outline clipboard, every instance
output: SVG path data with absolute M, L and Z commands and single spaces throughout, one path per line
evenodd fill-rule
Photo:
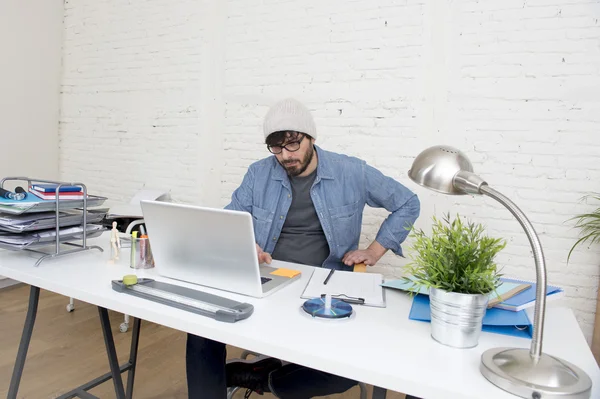
M 331 294 L 332 298 L 338 299 L 353 304 L 361 304 L 368 306 L 386 308 L 386 300 L 385 291 L 382 285 L 383 281 L 383 275 L 378 273 L 359 273 L 337 270 L 330 276 L 326 285 L 324 283 L 332 269 L 324 268 L 315 268 L 312 273 L 310 279 L 302 293 L 300 298 L 307 299 L 318 298 L 325 294 Z

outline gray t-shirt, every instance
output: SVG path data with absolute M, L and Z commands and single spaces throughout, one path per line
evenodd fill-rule
M 292 202 L 277 243 L 272 255 L 273 259 L 320 267 L 329 255 L 330 249 L 310 195 L 311 188 L 316 176 L 316 170 L 309 175 L 302 177 L 289 177 L 292 190 Z

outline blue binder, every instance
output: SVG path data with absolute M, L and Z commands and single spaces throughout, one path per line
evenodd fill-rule
M 523 283 L 530 284 L 529 288 L 502 302 L 494 306 L 497 308 L 515 312 L 516 311 L 520 311 L 524 309 L 535 305 L 536 293 L 537 285 L 533 282 L 524 281 L 516 279 L 502 278 L 503 281 L 521 284 Z M 548 298 L 560 295 L 564 292 L 560 287 L 547 285 L 547 290 L 546 297 Z
M 494 308 L 487 309 L 483 321 L 482 331 L 525 338 L 531 338 L 533 333 L 533 325 L 525 311 L 523 310 L 517 312 Z M 429 322 L 431 321 L 429 295 L 418 294 L 413 297 L 413 303 L 409 315 L 409 319 L 414 320 Z

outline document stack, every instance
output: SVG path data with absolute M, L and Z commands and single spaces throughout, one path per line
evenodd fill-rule
M 493 293 L 489 294 L 488 308 L 484 316 L 482 324 L 482 331 L 528 338 L 533 338 L 533 325 L 525 309 L 534 307 L 536 296 L 536 286 L 535 282 L 506 278 L 502 277 L 500 285 Z M 430 322 L 431 318 L 429 295 L 429 290 L 422 286 L 413 298 L 413 303 L 409 315 L 409 319 Z M 403 279 L 385 281 L 381 286 L 408 292 L 413 284 Z M 547 285 L 547 298 L 558 298 L 563 292 L 563 288 Z
M 0 180 L 0 191 L 5 193 L 0 199 L 0 248 L 11 250 L 27 250 L 45 255 L 38 259 L 36 266 L 44 259 L 95 248 L 102 251 L 101 247 L 87 246 L 86 239 L 98 236 L 105 230 L 101 223 L 105 215 L 105 210 L 91 210 L 87 208 L 101 206 L 107 198 L 103 197 L 88 195 L 86 186 L 80 183 L 42 180 L 23 177 L 9 177 Z M 5 181 L 23 181 L 23 186 L 27 187 L 27 191 L 21 187 L 13 193 L 4 189 Z

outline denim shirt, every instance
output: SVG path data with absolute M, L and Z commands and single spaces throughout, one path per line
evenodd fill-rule
M 321 266 L 332 269 L 353 270 L 340 261 L 347 252 L 358 248 L 365 205 L 378 208 L 384 208 L 391 213 L 382 223 L 376 237 L 377 243 L 403 257 L 401 245 L 409 233 L 408 228 L 413 225 L 420 213 L 420 202 L 417 195 L 395 180 L 386 176 L 360 159 L 324 150 L 314 145 L 318 158 L 317 175 L 310 191 L 311 197 L 330 249 L 330 254 Z M 274 155 L 253 163 L 248 169 L 240 186 L 233 192 L 231 202 L 224 208 L 228 209 L 249 212 L 252 216 L 256 243 L 266 252 L 272 253 L 276 245 L 292 201 L 292 191 L 286 170 L 280 165 Z

